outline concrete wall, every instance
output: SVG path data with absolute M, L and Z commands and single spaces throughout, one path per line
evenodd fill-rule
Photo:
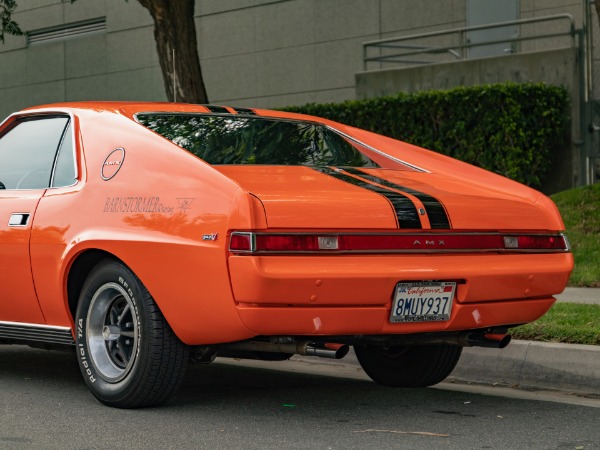
M 571 92 L 578 93 L 577 49 L 565 49 L 516 54 L 503 56 L 412 67 L 362 72 L 356 73 L 356 83 L 357 97 L 361 99 L 392 94 L 400 92 L 413 92 L 434 89 L 447 89 L 458 86 L 468 86 L 509 81 L 518 82 L 541 81 L 551 84 L 565 86 Z

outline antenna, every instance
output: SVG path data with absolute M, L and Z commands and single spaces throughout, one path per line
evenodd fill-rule
M 173 102 L 177 102 L 176 83 L 176 71 L 175 52 L 175 48 L 173 48 L 172 51 L 173 71 Z

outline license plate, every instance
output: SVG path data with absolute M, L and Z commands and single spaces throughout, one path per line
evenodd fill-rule
M 390 322 L 394 323 L 403 322 L 414 322 L 445 321 L 449 320 L 456 288 L 456 282 L 430 281 L 425 281 L 421 282 L 417 282 L 397 283 L 390 318 Z

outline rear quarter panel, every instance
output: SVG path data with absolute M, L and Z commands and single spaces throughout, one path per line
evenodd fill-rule
M 103 250 L 122 260 L 144 283 L 179 338 L 190 345 L 247 338 L 250 334 L 240 321 L 233 302 L 227 269 L 226 238 L 230 214 L 249 227 L 248 209 L 239 206 L 242 195 L 237 185 L 198 159 L 125 117 L 114 113 L 79 110 L 74 112 L 78 118 L 79 154 L 82 159 L 82 180 L 74 187 L 49 190 L 41 201 L 35 218 L 31 244 L 33 272 L 40 303 L 48 324 L 69 326 L 73 323 L 67 307 L 66 282 L 69 269 L 77 256 L 89 249 Z M 125 148 L 125 157 L 117 174 L 107 182 L 101 178 L 101 170 L 107 157 L 115 148 Z M 217 235 L 216 240 L 202 240 L 204 234 Z

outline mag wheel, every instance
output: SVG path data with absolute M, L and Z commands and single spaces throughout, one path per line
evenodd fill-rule
M 452 371 L 460 358 L 462 347 L 444 344 L 435 345 L 403 346 L 386 347 L 367 345 L 363 346 L 355 345 L 354 349 L 358 360 L 362 368 L 372 380 L 379 384 L 395 387 L 422 387 L 434 385 L 444 380 Z
M 87 385 L 96 398 L 107 405 L 124 408 L 132 408 L 156 405 L 168 399 L 182 381 L 189 357 L 189 349 L 174 334 L 154 301 L 139 279 L 124 265 L 116 261 L 106 260 L 95 267 L 86 280 L 81 293 L 76 315 L 77 334 L 76 339 L 78 362 Z

